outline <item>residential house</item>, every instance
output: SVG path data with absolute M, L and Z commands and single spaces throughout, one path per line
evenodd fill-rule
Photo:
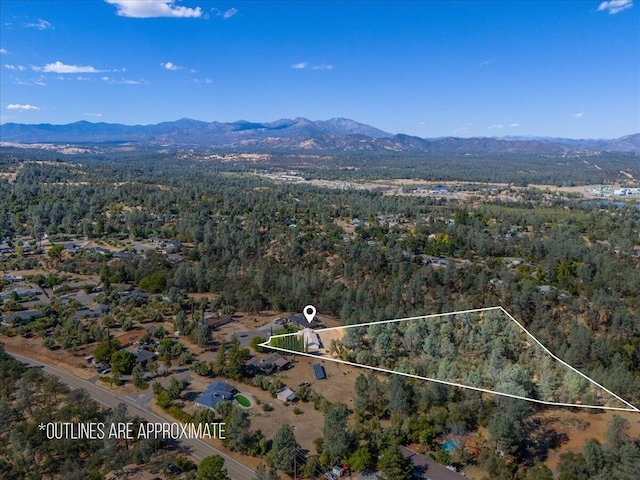
M 435 480 L 462 480 L 467 478 L 467 477 L 453 470 L 438 463 L 428 455 L 419 454 L 403 446 L 399 446 L 404 456 L 411 460 L 414 467 L 414 478 L 429 478 Z
M 138 253 L 124 250 L 123 251 L 115 252 L 112 253 L 113 258 L 133 258 L 141 256 Z
M 13 292 L 15 292 L 17 296 L 21 299 L 32 297 L 38 295 L 37 291 L 33 289 L 14 288 L 10 290 L 0 293 L 0 297 L 4 300 L 10 299 Z
M 165 254 L 173 254 L 179 251 L 179 250 L 181 246 L 181 242 L 175 241 L 165 241 L 164 244 L 165 244 L 164 251 Z
M 9 325 L 16 323 L 20 323 L 25 324 L 29 323 L 43 316 L 41 310 L 24 310 L 10 313 L 2 317 L 2 323 Z
M 0 243 L 0 253 L 7 254 L 7 253 L 11 253 L 15 250 L 14 249 L 13 247 L 9 245 L 7 241 L 2 241 L 4 242 Z
M 63 244 L 64 251 L 68 252 L 69 254 L 73 255 L 77 253 L 81 250 L 81 246 L 79 244 L 73 243 L 66 243 L 68 244 Z
M 78 319 L 94 318 L 98 318 L 109 313 L 110 310 L 108 305 L 103 304 L 99 304 L 99 305 L 93 308 L 87 308 L 85 307 L 76 311 L 74 316 Z
M 97 253 L 103 255 L 107 255 L 111 253 L 111 251 L 105 248 L 101 247 L 90 247 L 92 248 L 88 248 L 87 251 L 89 253 Z
M 202 407 L 214 410 L 221 401 L 231 401 L 238 392 L 236 388 L 228 383 L 223 381 L 216 381 L 207 388 L 195 401 L 196 404 Z
M 149 293 L 145 293 L 140 290 L 136 288 L 131 288 L 133 289 L 118 292 L 118 295 L 122 298 L 126 300 L 139 299 L 145 299 L 150 297 Z
M 23 281 L 23 277 L 21 276 L 8 274 L 4 277 L 6 281 L 13 282 L 18 282 Z
M 213 329 L 217 328 L 232 322 L 234 318 L 230 315 L 226 314 L 223 314 L 216 318 L 213 316 L 205 317 L 205 319 L 210 328 Z
M 149 360 L 156 359 L 154 358 L 158 355 L 154 352 L 152 352 L 142 348 L 139 348 L 137 352 L 136 353 L 136 362 L 135 360 L 136 365 L 141 364 L 139 365 L 145 366 Z
M 305 316 L 301 313 L 296 313 L 298 314 L 291 315 L 288 320 L 291 323 L 303 328 L 307 328 L 309 327 L 314 329 L 317 328 L 321 328 L 324 326 L 319 320 L 316 315 L 309 323 Z
M 288 360 L 278 353 L 274 353 L 264 357 L 253 357 L 247 364 L 247 371 L 250 375 L 263 374 L 268 375 L 278 371 L 285 370 L 291 368 L 291 364 Z
M 317 352 L 322 348 L 322 344 L 319 337 L 317 333 L 310 328 L 306 328 L 297 334 L 302 336 L 306 351 L 310 353 Z

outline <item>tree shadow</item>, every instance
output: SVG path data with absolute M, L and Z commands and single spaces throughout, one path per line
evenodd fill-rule
M 549 422 L 542 421 L 538 418 L 535 422 L 537 428 L 527 443 L 526 448 L 523 454 L 523 463 L 529 466 L 533 465 L 536 460 L 544 462 L 548 459 L 548 454 L 550 450 L 556 450 L 569 441 L 568 435 L 563 432 L 559 432 L 549 426 Z

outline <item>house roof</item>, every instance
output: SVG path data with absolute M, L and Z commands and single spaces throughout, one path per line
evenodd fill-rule
M 218 318 L 214 318 L 212 317 L 207 319 L 207 324 L 211 327 L 213 328 L 224 325 L 233 321 L 233 319 L 231 315 L 226 314 L 222 314 Z
M 297 313 L 289 317 L 289 321 L 299 326 L 307 328 L 308 327 L 313 328 L 317 328 L 321 326 L 321 323 L 316 315 L 311 322 L 308 322 L 305 316 L 301 313 Z
M 146 362 L 151 359 L 155 358 L 156 354 L 147 350 L 143 349 L 139 349 L 136 354 L 136 363 L 138 364 Z
M 254 357 L 246 363 L 248 366 L 261 369 L 262 370 L 269 370 L 273 367 L 280 369 L 287 367 L 291 363 L 279 353 L 273 353 L 265 357 Z
M 1 318 L 5 324 L 9 324 L 15 319 L 20 321 L 23 323 L 28 323 L 34 320 L 43 316 L 40 310 L 25 310 L 21 311 L 13 312 Z
M 207 388 L 194 402 L 197 404 L 214 410 L 219 403 L 225 400 L 232 400 L 237 392 L 237 389 L 233 386 L 223 381 L 216 381 Z
M 217 396 L 212 393 L 205 391 L 202 395 L 195 400 L 196 404 L 207 408 L 214 409 L 218 406 L 217 405 L 225 399 L 219 396 Z
M 17 287 L 19 288 L 14 288 L 8 291 L 7 291 L 0 293 L 0 296 L 5 299 L 10 298 L 11 295 L 14 291 L 20 298 L 37 295 L 38 293 L 36 290 L 32 289 L 27 289 L 21 288 Z
M 99 305 L 93 308 L 83 308 L 76 311 L 75 314 L 76 318 L 80 319 L 92 317 L 98 317 L 106 314 L 110 312 L 109 306 L 103 304 L 99 304 Z
M 277 396 L 278 400 L 285 401 L 293 401 L 296 397 L 295 393 L 290 389 L 288 388 L 284 388 L 284 389 L 279 392 L 278 392 Z
M 403 455 L 409 459 L 417 470 L 428 471 L 428 476 L 433 479 L 444 480 L 461 480 L 466 478 L 466 477 L 454 471 L 450 470 L 443 466 L 427 455 L 419 454 L 403 446 L 400 446 Z
M 317 351 L 321 346 L 321 342 L 319 337 L 317 333 L 310 328 L 306 328 L 300 332 L 299 332 L 302 336 L 306 347 L 309 352 Z
M 205 392 L 218 393 L 224 396 L 232 397 L 237 393 L 237 389 L 232 385 L 226 382 L 222 381 L 217 381 L 207 387 Z
M 290 363 L 288 360 L 283 357 L 282 357 L 273 362 L 273 363 L 275 367 L 279 368 L 283 368 L 289 365 Z

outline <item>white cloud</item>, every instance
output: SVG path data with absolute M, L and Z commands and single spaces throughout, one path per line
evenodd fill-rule
M 17 110 L 21 111 L 30 110 L 40 110 L 40 108 L 36 106 L 28 104 L 8 104 L 6 108 L 10 110 Z
M 312 65 L 308 62 L 304 61 L 305 62 L 301 62 L 294 64 L 291 65 L 291 68 L 296 69 L 305 69 L 310 68 L 313 70 L 333 70 L 334 66 L 330 64 L 322 64 Z
M 480 67 L 482 67 L 490 64 L 493 63 L 493 60 L 491 59 L 484 61 L 479 64 Z
M 181 67 L 176 65 L 171 62 L 168 62 L 164 63 L 160 63 L 160 66 L 168 70 L 174 71 L 183 69 L 185 67 Z
M 84 113 L 85 116 L 98 117 L 100 117 L 104 114 L 100 113 Z
M 236 8 L 231 8 L 222 13 L 222 17 L 225 19 L 228 19 L 236 15 L 238 11 Z
M 202 8 L 198 7 L 192 8 L 175 5 L 175 0 L 105 0 L 106 2 L 117 6 L 117 15 L 132 18 L 149 18 L 162 17 L 185 18 L 198 18 L 203 16 Z
M 9 52 L 6 49 L 2 48 L 0 48 L 0 54 L 6 54 Z
M 53 29 L 52 28 L 54 27 L 47 21 L 39 18 L 37 23 L 30 23 L 24 24 L 24 27 L 31 28 L 35 28 L 39 30 Z
M 583 113 L 585 112 L 581 112 L 573 114 L 573 117 L 579 119 L 583 118 L 585 114 Z
M 41 81 L 37 80 L 33 80 L 33 84 L 35 85 L 42 86 L 46 86 L 47 84 Z
M 211 8 L 211 12 L 216 16 L 224 18 L 225 20 L 230 18 L 234 16 L 239 12 L 236 8 L 231 8 L 225 11 L 222 11 L 214 7 L 215 8 Z
M 520 126 L 520 124 L 516 123 L 511 123 L 509 126 L 512 128 L 516 128 Z
M 56 61 L 56 62 L 48 64 L 43 67 L 32 66 L 32 69 L 36 71 L 41 71 L 49 73 L 100 73 L 105 71 L 103 70 L 98 70 L 92 66 L 84 66 L 70 65 L 64 64 L 60 61 Z
M 319 64 L 321 65 L 316 65 L 311 68 L 314 70 L 333 70 L 334 66 L 329 64 Z
M 23 66 L 21 65 L 13 66 L 15 65 L 5 64 L 5 68 L 12 70 L 24 71 L 27 69 Z
M 122 79 L 118 80 L 107 76 L 100 77 L 103 82 L 113 84 L 136 85 L 143 84 L 148 84 L 148 82 L 144 80 L 140 80 Z
M 194 79 L 194 82 L 197 83 L 211 84 L 212 83 L 212 79 L 208 78 L 204 78 L 206 79 Z
M 604 1 L 598 6 L 598 11 L 603 11 L 607 10 L 611 15 L 616 14 L 633 6 L 633 0 L 612 0 L 608 1 Z
M 505 126 L 501 124 L 493 124 L 488 127 L 489 130 L 500 129 L 501 129 Z

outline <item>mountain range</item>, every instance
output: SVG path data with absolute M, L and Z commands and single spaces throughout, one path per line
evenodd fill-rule
M 0 125 L 0 141 L 22 143 L 57 143 L 86 144 L 123 143 L 137 145 L 180 147 L 205 147 L 246 151 L 289 151 L 422 153 L 474 155 L 518 153 L 522 154 L 565 155 L 599 152 L 621 152 L 640 153 L 640 133 L 614 139 L 589 139 L 583 140 L 542 137 L 487 137 L 467 138 L 449 137 L 428 139 L 401 134 L 392 134 L 368 125 L 344 118 L 336 118 L 324 121 L 313 121 L 305 118 L 283 119 L 265 123 L 242 121 L 228 123 L 218 122 L 205 122 L 184 118 L 176 121 L 149 125 L 127 125 L 81 121 L 64 125 L 7 123 Z

